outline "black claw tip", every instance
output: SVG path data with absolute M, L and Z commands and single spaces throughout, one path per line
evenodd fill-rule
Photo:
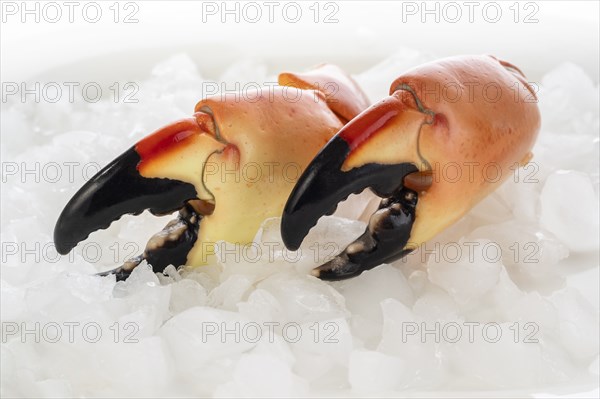
M 80 189 L 68 203 L 58 219 L 54 232 L 54 240 L 57 251 L 61 254 L 66 254 L 80 242 L 89 236 L 93 231 L 108 227 L 113 221 L 118 219 L 125 214 L 138 214 L 147 209 L 154 213 L 159 214 L 171 212 L 181 208 L 185 202 L 197 196 L 194 185 L 176 180 L 153 178 L 144 178 L 138 173 L 137 166 L 140 161 L 140 157 L 133 147 L 124 153 L 100 171 Z
M 310 229 L 317 223 L 318 219 L 326 214 L 336 207 L 339 202 L 347 198 L 351 193 L 358 193 L 369 187 L 380 196 L 390 196 L 402 183 L 403 179 L 406 175 L 417 171 L 417 167 L 410 163 L 390 164 L 381 164 L 371 163 L 346 171 L 342 171 L 343 164 L 350 152 L 350 148 L 347 142 L 339 136 L 334 136 L 309 165 L 294 188 L 285 206 L 282 217 L 281 228 L 282 239 L 287 248 L 291 250 L 297 250 Z

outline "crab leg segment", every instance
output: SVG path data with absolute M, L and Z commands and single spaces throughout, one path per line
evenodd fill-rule
M 366 96 L 358 86 L 345 72 L 335 65 L 331 64 L 323 64 L 311 70 L 303 73 L 281 73 L 278 78 L 279 85 L 295 87 L 299 89 L 308 90 L 315 90 L 322 93 L 328 106 L 338 117 L 345 124 L 365 109 L 369 103 Z
M 344 251 L 328 262 L 312 271 L 312 274 L 324 280 L 338 280 L 353 277 L 382 263 L 392 261 L 403 256 L 411 250 L 403 248 L 408 242 L 415 217 L 415 209 L 417 202 L 417 193 L 405 187 L 395 192 L 392 196 L 381 201 L 379 208 L 371 217 L 367 228 L 363 234 L 347 247 Z
M 159 232 L 152 236 L 142 254 L 127 261 L 122 265 L 114 269 L 99 274 L 100 276 L 115 275 L 118 281 L 126 279 L 131 273 L 142 261 L 146 261 L 151 265 L 154 272 L 163 272 L 166 267 L 172 264 L 175 265 L 185 264 L 188 255 L 198 238 L 199 224 L 202 216 L 196 213 L 195 209 L 191 205 L 187 204 L 179 212 L 177 218 L 171 221 Z

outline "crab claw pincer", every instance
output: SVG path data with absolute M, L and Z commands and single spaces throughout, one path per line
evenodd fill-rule
M 125 214 L 138 214 L 146 210 L 158 215 L 179 211 L 177 217 L 150 239 L 143 253 L 107 273 L 124 280 L 144 259 L 158 273 L 170 264 L 197 266 L 207 263 L 207 257 L 215 252 L 215 244 L 221 240 L 243 245 L 251 242 L 265 218 L 279 216 L 297 177 L 324 144 L 347 122 L 368 106 L 366 97 L 350 76 L 334 65 L 324 64 L 306 73 L 284 73 L 279 76 L 279 85 L 248 90 L 243 93 L 228 93 L 203 99 L 196 105 L 193 117 L 172 123 L 147 136 L 109 164 L 82 187 L 65 207 L 56 224 L 54 237 L 58 252 L 64 255 L 95 230 L 105 228 Z
M 292 191 L 283 212 L 281 230 L 284 243 L 290 250 L 298 249 L 304 238 L 321 216 L 329 213 L 350 194 L 369 188 L 382 199 L 378 209 L 371 217 L 364 234 L 331 260 L 312 272 L 324 280 L 339 280 L 355 276 L 380 264 L 391 262 L 406 255 L 456 221 L 512 174 L 514 167 L 528 163 L 540 124 L 540 118 L 534 91 L 518 68 L 490 56 L 463 56 L 444 59 L 417 67 L 400 76 L 390 87 L 390 96 L 371 106 L 348 123 L 329 141 L 308 166 Z
M 211 116 L 198 111 L 193 117 L 172 123 L 140 141 L 110 163 L 88 181 L 70 200 L 59 217 L 54 230 L 54 240 L 58 253 L 65 254 L 96 230 L 105 228 L 125 214 L 138 214 L 148 209 L 153 215 L 164 215 L 180 210 L 176 229 L 171 223 L 164 231 L 160 250 L 148 252 L 143 258 L 156 263 L 163 263 L 162 258 L 168 257 L 170 264 L 185 263 L 187 253 L 196 242 L 201 214 L 189 205 L 189 201 L 211 200 L 200 180 L 188 179 L 198 167 L 189 169 L 190 173 L 179 172 L 169 164 L 169 160 L 175 160 L 179 157 L 185 158 L 186 153 L 206 156 L 224 146 L 214 138 L 214 128 Z M 118 269 L 116 274 L 131 270 L 142 258 L 137 258 Z M 156 247 L 159 236 L 153 241 Z M 185 170 L 186 165 L 177 164 Z

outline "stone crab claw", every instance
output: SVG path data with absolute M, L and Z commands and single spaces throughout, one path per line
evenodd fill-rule
M 297 178 L 322 146 L 347 122 L 368 106 L 366 96 L 349 76 L 336 66 L 325 64 L 304 74 L 284 73 L 279 76 L 279 85 L 246 91 L 243 96 L 233 93 L 208 98 L 199 102 L 192 117 L 171 124 L 144 138 L 100 171 L 80 189 L 68 203 L 57 221 L 54 234 L 55 244 L 59 253 L 66 254 L 95 230 L 106 228 L 124 214 L 141 214 L 145 209 L 158 216 L 179 210 L 178 217 L 150 239 L 143 254 L 106 273 L 124 280 L 143 259 L 152 265 L 154 271 L 161 272 L 168 265 L 202 265 L 214 250 L 213 244 L 221 240 L 244 244 L 250 242 L 265 218 L 279 216 Z
M 282 237 L 288 249 L 297 250 L 304 238 L 320 217 L 331 212 L 341 200 L 368 187 L 382 199 L 378 210 L 371 216 L 366 231 L 333 259 L 314 270 L 313 274 L 325 280 L 338 280 L 352 277 L 383 263 L 387 263 L 405 256 L 467 213 L 473 206 L 500 185 L 513 171 L 515 165 L 525 165 L 532 157 L 531 151 L 540 126 L 540 116 L 534 91 L 518 68 L 490 56 L 462 56 L 444 59 L 417 67 L 402 75 L 391 84 L 390 96 L 368 108 L 347 124 L 333 137 L 308 166 L 294 188 L 284 209 L 281 226 Z

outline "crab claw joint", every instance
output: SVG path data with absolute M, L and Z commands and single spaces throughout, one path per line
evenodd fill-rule
M 535 94 L 520 70 L 510 64 L 490 56 L 463 56 L 449 58 L 423 65 L 407 72 L 391 83 L 390 96 L 373 105 L 348 122 L 326 145 L 308 166 L 291 193 L 283 212 L 281 230 L 284 243 L 289 249 L 296 250 L 320 217 L 333 211 L 339 202 L 350 194 L 369 188 L 382 198 L 379 208 L 371 217 L 365 233 L 334 258 L 312 272 L 324 280 L 338 280 L 355 276 L 382 263 L 388 263 L 406 255 L 456 221 L 512 174 L 515 165 L 525 165 L 531 158 L 531 151 L 539 130 L 540 120 Z M 443 174 L 451 167 L 457 172 L 450 176 Z M 494 87 L 495 93 L 491 95 L 490 87 Z

